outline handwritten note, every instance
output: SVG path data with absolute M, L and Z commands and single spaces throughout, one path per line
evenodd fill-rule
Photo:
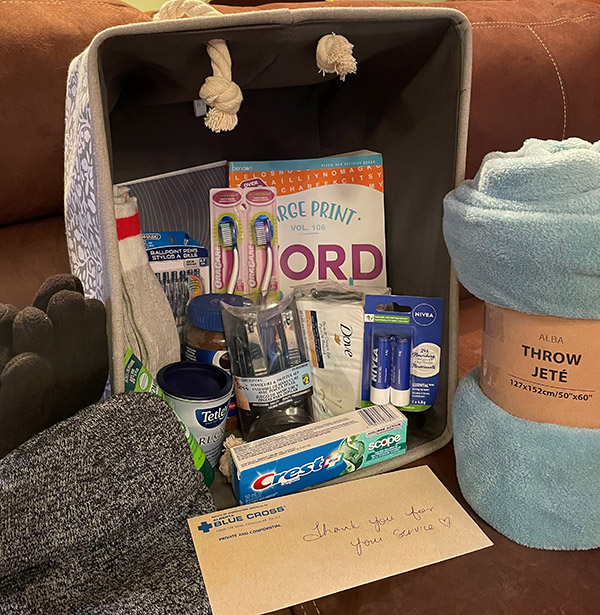
M 189 524 L 214 615 L 259 615 L 484 548 L 493 545 L 427 466 L 414 468 L 322 488 L 190 519 Z M 265 591 L 264 579 L 268 579 L 269 590 Z
M 304 541 L 311 542 L 325 538 L 329 535 L 335 535 L 345 532 L 356 537 L 348 543 L 354 548 L 357 555 L 361 556 L 366 548 L 383 543 L 384 540 L 403 539 L 411 536 L 415 537 L 421 533 L 431 532 L 440 526 L 447 529 L 451 529 L 451 517 L 449 516 L 435 518 L 434 506 L 422 507 L 411 505 L 410 510 L 401 514 L 396 518 L 391 515 L 382 516 L 376 515 L 368 520 L 368 525 L 361 525 L 352 519 L 346 525 L 329 527 L 325 522 L 317 522 L 310 532 L 303 536 Z

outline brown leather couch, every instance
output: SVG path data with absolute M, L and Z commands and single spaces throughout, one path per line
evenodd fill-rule
M 327 2 L 302 2 L 301 7 L 326 6 L 425 6 L 451 8 L 464 12 L 473 26 L 473 72 L 466 177 L 473 178 L 485 154 L 493 150 L 509 151 L 518 149 L 526 138 L 559 139 L 575 136 L 592 141 L 600 140 L 600 114 L 591 111 L 600 106 L 600 31 L 600 0 L 448 0 L 444 2 L 426 3 L 380 0 L 327 0 Z M 214 0 L 221 12 L 236 12 L 256 9 L 254 0 Z M 297 2 L 261 4 L 258 8 L 265 10 L 280 7 L 294 8 L 300 6 Z

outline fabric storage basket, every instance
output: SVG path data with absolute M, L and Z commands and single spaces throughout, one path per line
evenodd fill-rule
M 318 157 L 366 149 L 382 153 L 384 164 L 388 282 L 394 293 L 441 297 L 445 300 L 444 331 L 440 380 L 436 404 L 420 416 L 411 417 L 406 455 L 355 473 L 351 478 L 395 468 L 436 450 L 450 441 L 449 411 L 457 380 L 457 287 L 442 235 L 442 198 L 463 178 L 471 71 L 471 34 L 468 20 L 458 11 L 434 8 L 327 8 L 283 9 L 114 27 L 101 33 L 71 65 L 67 92 L 65 162 L 65 215 L 72 272 L 80 277 L 86 290 L 106 303 L 109 319 L 112 391 L 122 392 L 124 345 L 122 288 L 112 192 L 112 184 L 220 160 L 250 160 Z M 213 38 L 226 39 L 232 59 L 234 80 L 245 94 L 237 127 L 231 132 L 213 134 L 192 111 L 192 103 L 211 68 L 205 44 Z M 314 62 L 317 40 L 333 31 L 352 41 L 359 71 L 342 81 L 335 75 L 320 76 Z

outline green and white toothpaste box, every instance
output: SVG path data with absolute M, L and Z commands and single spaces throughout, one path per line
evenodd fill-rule
M 404 454 L 406 449 L 407 419 L 394 405 L 374 405 L 247 443 L 231 449 L 233 487 L 236 498 L 241 505 L 291 493 Z

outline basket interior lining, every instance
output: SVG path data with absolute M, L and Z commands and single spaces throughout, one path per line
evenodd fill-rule
M 418 20 L 356 21 L 319 20 L 294 24 L 271 24 L 182 32 L 119 35 L 105 40 L 98 51 L 113 183 L 120 182 L 220 160 L 256 160 L 318 157 L 365 149 L 381 152 L 384 163 L 388 282 L 396 294 L 439 296 L 446 301 L 444 339 L 438 396 L 435 406 L 420 417 L 410 417 L 409 448 L 441 436 L 446 424 L 448 379 L 448 307 L 450 264 L 442 234 L 442 199 L 455 183 L 458 131 L 457 120 L 462 68 L 461 40 L 454 23 L 445 17 Z M 212 134 L 193 113 L 191 101 L 198 97 L 198 89 L 211 70 L 204 44 L 213 37 L 226 39 L 233 61 L 233 78 L 241 86 L 244 96 L 237 129 L 229 133 Z M 314 60 L 317 39 L 333 31 L 352 41 L 359 71 L 342 82 L 335 76 L 320 76 Z

